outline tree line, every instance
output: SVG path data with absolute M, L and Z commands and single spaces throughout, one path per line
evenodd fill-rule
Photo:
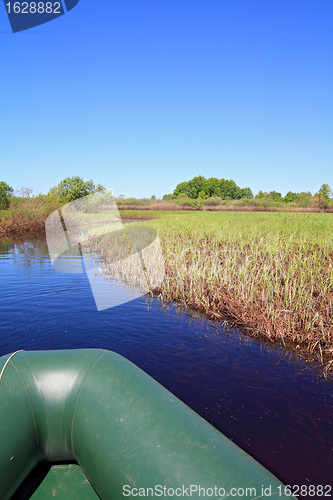
M 232 180 L 212 178 L 207 179 L 203 176 L 197 176 L 187 182 L 182 182 L 178 184 L 172 194 L 166 195 L 162 199 L 176 199 L 180 197 L 180 195 L 185 195 L 192 199 L 206 199 L 212 197 L 218 197 L 225 200 L 230 199 L 239 199 L 246 198 L 250 199 L 253 198 L 253 193 L 249 187 L 241 188 Z
M 333 205 L 333 194 L 328 184 L 323 184 L 314 196 L 309 192 L 304 192 L 298 193 L 290 191 L 283 197 L 280 192 L 274 191 L 267 192 L 259 191 L 255 197 L 249 187 L 241 188 L 232 180 L 212 178 L 207 179 L 203 176 L 197 176 L 189 181 L 179 183 L 176 187 L 172 194 L 167 194 L 163 196 L 163 200 L 176 200 L 178 205 L 189 203 L 200 205 L 204 204 L 219 205 L 222 201 L 235 200 L 242 200 L 255 203 L 255 200 L 262 201 L 268 206 L 272 201 L 272 204 L 281 203 L 291 203 L 301 207 L 316 206 L 322 209 L 325 209 Z M 92 180 L 84 181 L 82 177 L 76 176 L 64 179 L 56 186 L 50 189 L 48 195 L 38 195 L 47 199 L 43 201 L 58 201 L 61 205 L 70 202 L 87 195 L 102 191 L 106 189 L 100 184 L 95 185 Z M 6 182 L 0 181 L 0 210 L 8 210 L 14 191 Z M 30 198 L 32 189 L 21 189 L 21 197 L 26 198 Z M 124 195 L 120 195 L 117 201 L 121 204 L 123 201 Z M 152 196 L 148 201 L 152 202 L 156 201 L 156 197 Z
M 99 192 L 104 191 L 105 187 L 100 184 L 95 185 L 92 180 L 85 181 L 81 176 L 72 176 L 64 179 L 56 186 L 50 189 L 47 195 L 39 195 L 39 197 L 43 197 L 49 200 L 53 200 L 57 199 L 62 204 L 68 203 L 82 197 Z M 14 189 L 5 182 L 1 180 L 0 185 L 0 210 L 5 210 L 9 208 L 11 199 L 13 197 Z M 33 190 L 29 188 L 22 188 L 18 193 L 18 197 L 25 198 L 30 198 Z
M 210 198 L 219 198 L 222 200 L 259 199 L 271 200 L 275 202 L 294 203 L 300 206 L 308 206 L 312 198 L 317 196 L 318 205 L 322 208 L 327 208 L 331 201 L 333 194 L 328 184 L 323 184 L 314 197 L 311 192 L 300 192 L 300 193 L 289 191 L 283 198 L 280 192 L 274 191 L 266 192 L 260 191 L 254 196 L 252 191 L 249 187 L 241 188 L 232 180 L 213 178 L 206 179 L 204 176 L 197 176 L 192 179 L 178 184 L 172 194 L 167 194 L 163 196 L 163 200 L 174 200 L 186 197 L 193 199 L 201 199 L 206 200 Z

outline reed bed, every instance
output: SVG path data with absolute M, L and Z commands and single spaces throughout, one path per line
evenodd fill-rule
M 333 325 L 332 321 L 333 301 L 333 218 L 332 214 L 302 213 L 215 212 L 171 212 L 153 212 L 158 219 L 134 223 L 155 228 L 158 233 L 165 262 L 165 277 L 161 285 L 151 292 L 163 302 L 180 302 L 185 306 L 203 312 L 211 318 L 240 326 L 247 334 L 287 345 L 291 345 L 301 353 L 308 352 L 314 355 L 321 364 L 326 375 L 333 366 Z M 114 273 L 112 250 L 113 244 L 108 234 L 101 238 L 89 238 L 89 245 L 110 268 L 110 275 Z M 130 284 L 136 272 L 128 263 L 120 266 L 116 276 Z M 140 217 L 140 211 L 126 212 L 121 213 L 126 218 L 133 213 Z
M 132 205 L 122 204 L 118 205 L 118 209 L 122 211 L 168 211 L 230 211 L 234 212 L 235 211 L 279 212 L 294 212 L 317 213 L 333 213 L 333 207 L 329 207 L 325 210 L 318 207 L 300 207 L 290 206 L 287 204 L 281 204 L 277 206 L 271 206 L 267 205 L 263 206 L 258 205 L 232 204 L 232 200 L 229 205 L 207 206 L 203 205 L 203 206 L 180 205 L 170 202 L 162 202 L 152 203 L 148 205 Z
M 162 284 L 155 292 L 162 301 L 178 301 L 189 307 L 199 310 L 211 317 L 222 321 L 227 320 L 244 328 L 248 334 L 292 345 L 301 351 L 305 349 L 316 356 L 324 366 L 324 374 L 333 366 L 333 325 L 332 320 L 333 286 L 333 218 L 332 214 L 301 213 L 287 214 L 283 213 L 211 212 L 182 213 L 147 223 L 158 230 L 166 267 L 166 276 Z

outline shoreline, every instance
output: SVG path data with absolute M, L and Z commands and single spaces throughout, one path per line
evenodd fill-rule
M 304 358 L 315 359 L 326 377 L 333 366 L 332 310 L 329 305 L 332 301 L 333 291 L 329 279 L 333 261 L 332 244 L 326 249 L 326 239 L 317 239 L 306 241 L 307 227 L 300 226 L 300 235 L 305 238 L 304 248 L 300 250 L 298 242 L 278 240 L 271 242 L 268 238 L 275 237 L 276 227 L 270 221 L 272 217 L 281 224 L 281 216 L 284 225 L 293 223 L 282 214 L 267 214 L 268 232 L 262 238 L 260 246 L 257 239 L 248 240 L 245 228 L 240 227 L 241 240 L 234 238 L 234 226 L 227 226 L 229 233 L 222 232 L 215 234 L 215 225 L 208 229 L 202 224 L 215 217 L 225 218 L 223 214 L 212 214 L 207 212 L 167 214 L 154 218 L 133 212 L 122 217 L 123 222 L 136 222 L 149 223 L 158 230 L 165 262 L 166 276 L 161 286 L 149 293 L 165 304 L 173 302 L 200 313 L 209 319 L 241 329 L 246 335 L 271 343 L 276 343 L 289 347 Z M 45 239 L 45 231 L 34 233 L 0 235 L 0 239 L 10 239 L 23 241 L 29 237 Z M 107 239 L 98 242 L 101 257 L 107 257 Z M 316 270 L 319 279 L 309 273 L 313 272 L 313 262 L 322 266 L 322 275 Z M 324 296 L 318 287 L 320 279 L 328 282 Z M 235 214 L 239 220 L 245 218 L 250 220 L 251 214 Z M 296 214 L 296 219 L 300 217 L 311 218 L 311 214 Z M 233 215 L 228 213 L 229 223 L 237 222 Z M 286 303 L 289 293 L 296 294 L 294 299 Z M 317 222 L 322 220 L 323 214 L 314 214 Z M 323 225 L 326 233 L 330 229 L 325 221 Z M 289 270 L 296 266 L 300 266 L 294 274 Z M 302 295 L 297 294 L 302 283 Z M 297 233 L 291 232 L 292 238 Z M 261 214 L 256 214 L 257 220 Z
M 163 300 L 160 295 L 160 290 L 154 289 L 149 292 L 150 297 L 157 299 L 163 306 L 170 305 L 180 306 L 186 311 L 193 312 L 202 316 L 202 318 L 215 322 L 224 328 L 236 329 L 249 338 L 255 339 L 264 344 L 273 347 L 282 347 L 290 352 L 299 359 L 306 363 L 313 365 L 320 375 L 326 379 L 333 376 L 333 370 L 331 357 L 327 355 L 322 358 L 319 352 L 313 351 L 311 353 L 307 347 L 290 341 L 285 342 L 282 338 L 270 337 L 261 332 L 257 329 L 255 325 L 251 325 L 242 321 L 237 317 L 232 314 L 231 310 L 226 307 L 224 315 L 217 311 L 210 310 L 206 311 L 201 307 L 196 306 L 183 300 L 180 300 L 175 297 L 167 301 Z

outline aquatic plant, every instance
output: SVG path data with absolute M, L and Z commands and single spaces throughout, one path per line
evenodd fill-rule
M 155 292 L 162 301 L 178 301 L 189 307 L 200 310 L 212 318 L 231 321 L 243 327 L 250 334 L 286 344 L 291 343 L 299 350 L 306 348 L 310 353 L 315 353 L 328 370 L 333 364 L 333 325 L 332 321 L 333 287 L 333 218 L 331 214 L 302 213 L 212 212 L 179 212 L 171 217 L 150 221 L 150 225 L 158 230 L 166 265 L 166 279 Z

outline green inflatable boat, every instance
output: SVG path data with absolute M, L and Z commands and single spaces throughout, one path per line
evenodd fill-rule
M 271 496 L 286 499 L 283 485 L 269 472 L 140 369 L 116 353 L 97 349 L 17 352 L 0 358 L 0 499 L 32 498 L 36 500 L 57 498 L 75 500 L 95 499 L 112 500 L 141 497 L 228 498 L 256 499 Z M 46 471 L 41 477 L 39 463 Z

